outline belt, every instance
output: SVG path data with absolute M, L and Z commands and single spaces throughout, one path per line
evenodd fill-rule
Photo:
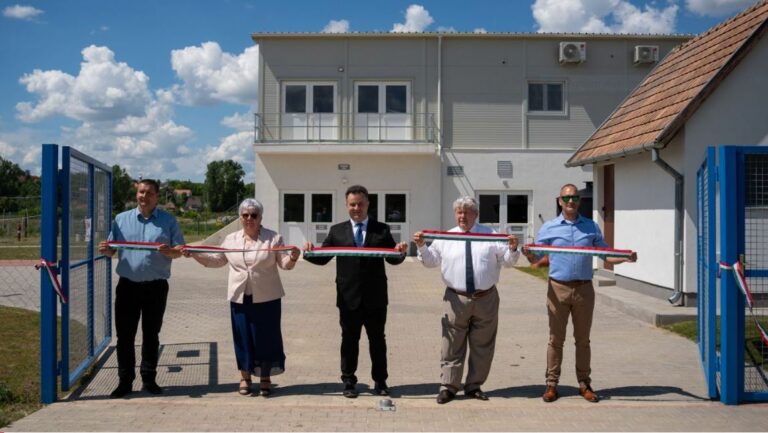
M 582 285 L 587 284 L 592 282 L 592 280 L 579 280 L 563 281 L 555 279 L 550 277 L 549 279 L 559 284 L 571 286 L 576 285 Z
M 447 287 L 448 290 L 462 296 L 472 299 L 478 299 L 483 297 L 490 293 L 497 288 L 494 284 L 489 289 L 480 291 L 476 291 L 472 294 L 469 294 L 465 291 L 460 291 L 451 287 Z

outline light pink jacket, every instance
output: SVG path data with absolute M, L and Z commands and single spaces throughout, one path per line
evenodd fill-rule
M 243 298 L 247 291 L 251 293 L 253 298 L 253 303 L 265 302 L 280 298 L 285 295 L 278 271 L 278 267 L 290 271 L 296 264 L 290 260 L 290 252 L 257 251 L 253 252 L 195 254 L 195 259 L 206 267 L 222 267 L 228 263 L 230 267 L 228 281 L 228 299 L 235 303 L 243 303 Z M 285 245 L 280 235 L 273 231 L 262 227 L 259 234 L 258 241 L 250 247 L 256 249 L 279 247 Z M 222 243 L 220 247 L 234 249 L 243 249 L 245 245 L 244 231 L 240 230 L 227 236 Z

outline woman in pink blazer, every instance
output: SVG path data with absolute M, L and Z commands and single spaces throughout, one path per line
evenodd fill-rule
M 234 345 L 238 368 L 241 374 L 239 390 L 240 395 L 251 395 L 251 375 L 260 376 L 259 394 L 266 397 L 271 394 L 271 377 L 284 372 L 285 360 L 281 330 L 281 298 L 285 295 L 277 268 L 287 270 L 293 269 L 301 251 L 294 247 L 289 251 L 268 251 L 284 245 L 281 235 L 262 226 L 263 205 L 255 199 L 246 199 L 239 206 L 240 221 L 243 229 L 227 236 L 221 244 L 222 248 L 262 250 L 258 251 L 223 253 L 183 253 L 187 257 L 191 256 L 205 267 L 222 267 L 229 263 L 228 289 Z

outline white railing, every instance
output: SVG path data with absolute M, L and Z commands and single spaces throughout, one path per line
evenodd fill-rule
M 262 113 L 255 113 L 255 143 L 273 143 L 362 142 L 377 143 L 381 142 L 408 143 L 436 143 L 438 139 L 437 127 L 434 113 Z

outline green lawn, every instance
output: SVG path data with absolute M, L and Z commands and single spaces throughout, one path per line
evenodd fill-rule
M 515 269 L 528 274 L 539 278 L 546 281 L 548 278 L 549 267 L 532 268 L 528 266 L 522 267 L 524 266 L 519 266 L 514 268 Z
M 39 313 L 21 309 L 0 306 L 0 342 L 0 408 L 0 427 L 5 426 L 12 422 L 33 412 L 40 408 L 39 397 L 40 382 L 39 377 L 40 362 L 39 358 L 40 348 L 39 333 L 40 325 Z
M 764 355 L 766 352 L 766 348 L 759 335 L 754 323 L 748 316 L 745 325 L 745 335 L 746 361 L 760 365 L 765 364 Z M 695 342 L 698 341 L 697 336 L 698 325 L 696 320 L 690 320 L 668 325 L 662 327 Z M 719 351 L 720 343 L 720 318 L 718 317 L 716 321 L 716 347 Z M 768 318 L 761 318 L 759 319 L 763 327 L 768 327 Z M 763 369 L 768 369 L 768 365 L 763 365 Z

